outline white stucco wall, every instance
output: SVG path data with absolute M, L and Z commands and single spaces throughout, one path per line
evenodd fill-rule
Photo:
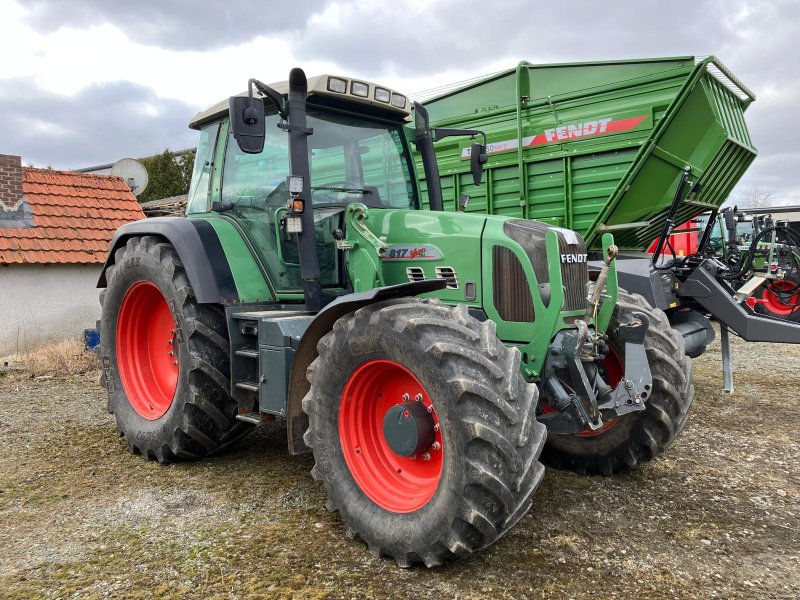
M 101 270 L 101 265 L 0 265 L 0 357 L 18 351 L 23 351 L 44 341 L 59 340 L 68 338 L 82 340 L 84 329 L 93 328 L 100 314 L 99 291 L 95 286 Z

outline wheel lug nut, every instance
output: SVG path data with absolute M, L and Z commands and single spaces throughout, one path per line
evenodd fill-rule
M 431 458 L 430 454 L 428 452 L 424 452 L 422 456 L 423 461 L 429 461 Z
M 176 331 L 175 329 L 170 329 L 170 333 L 173 335 L 175 335 Z
M 433 413 L 433 407 L 434 406 L 430 405 L 428 406 L 427 407 L 427 412 L 429 413 Z
M 438 441 L 434 441 L 431 447 L 432 447 L 433 450 L 436 451 L 440 450 L 441 446 L 441 445 Z
M 439 432 L 440 430 L 440 425 L 437 423 L 435 423 L 433 428 L 435 432 Z
M 409 394 L 408 393 L 404 393 L 401 398 L 403 402 L 408 402 L 410 398 Z
M 174 366 L 178 366 L 178 362 L 177 361 L 173 361 L 172 365 Z
M 170 356 L 174 356 L 174 352 L 173 351 L 169 351 L 168 354 Z
M 422 401 L 423 397 L 421 393 L 417 393 L 415 397 L 415 401 L 420 402 Z
M 169 345 L 173 345 L 173 339 L 171 338 L 167 340 L 167 342 Z

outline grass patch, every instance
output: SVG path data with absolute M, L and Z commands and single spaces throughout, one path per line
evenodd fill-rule
M 100 367 L 99 357 L 95 353 L 86 351 L 83 343 L 77 340 L 61 340 L 40 345 L 28 351 L 12 355 L 7 361 L 15 370 L 23 372 L 33 377 L 46 377 L 65 376 L 83 374 Z

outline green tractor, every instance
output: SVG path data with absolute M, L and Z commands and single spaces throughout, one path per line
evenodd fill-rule
M 127 224 L 115 234 L 101 278 L 103 378 L 118 430 L 132 452 L 160 462 L 200 458 L 222 450 L 259 424 L 277 420 L 286 424 L 289 453 L 314 452 L 313 476 L 325 485 L 329 509 L 339 511 L 350 535 L 362 538 L 376 554 L 390 555 L 403 567 L 419 562 L 431 566 L 473 553 L 500 538 L 527 512 L 544 471 L 540 458 L 548 431 L 561 434 L 546 456 L 577 471 L 608 473 L 637 465 L 660 454 L 684 424 L 693 392 L 682 340 L 659 311 L 618 290 L 612 236 L 603 236 L 604 265 L 595 281 L 590 281 L 584 239 L 570 230 L 521 219 L 442 211 L 441 190 L 428 184 L 429 211 L 422 209 L 411 149 L 402 129 L 410 120 L 409 100 L 394 90 L 362 80 L 326 75 L 309 79 L 295 68 L 287 81 L 269 86 L 250 79 L 249 90 L 196 116 L 190 125 L 201 133 L 185 218 L 155 218 Z M 438 181 L 433 142 L 451 136 L 482 137 L 480 130 L 432 129 L 418 104 L 415 143 L 430 181 Z M 486 145 L 473 142 L 472 177 L 479 183 Z

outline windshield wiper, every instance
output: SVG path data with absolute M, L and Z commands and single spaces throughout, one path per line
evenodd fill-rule
M 352 193 L 371 194 L 374 192 L 368 189 L 347 187 L 325 186 L 311 186 L 310 190 L 327 190 L 338 191 L 348 193 Z

